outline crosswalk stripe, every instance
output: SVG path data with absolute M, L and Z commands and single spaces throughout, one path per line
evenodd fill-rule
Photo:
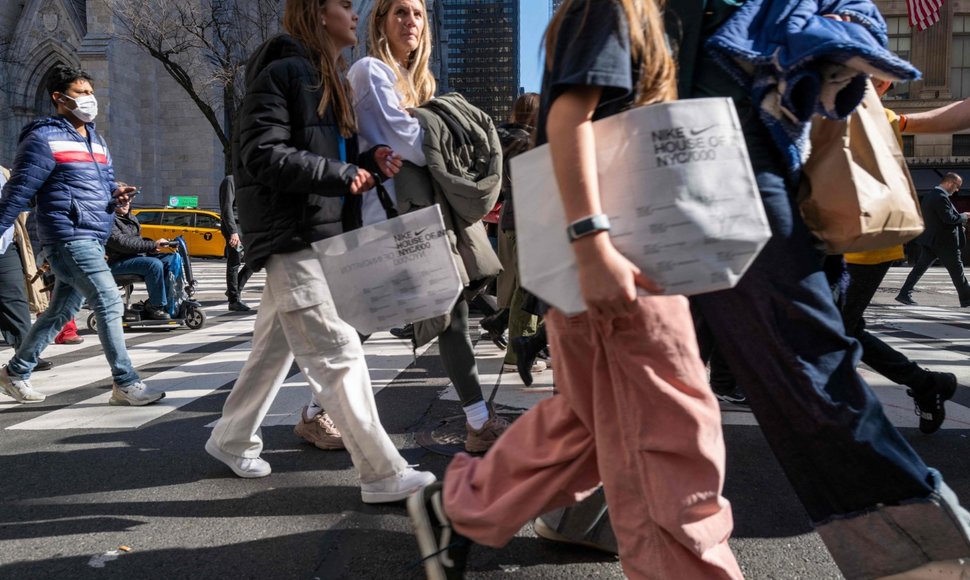
M 244 363 L 251 346 L 250 341 L 226 350 L 218 352 L 154 375 L 148 383 L 152 389 L 160 389 L 166 392 L 166 398 L 148 406 L 134 407 L 108 406 L 110 392 L 103 393 L 73 405 L 9 427 L 10 430 L 101 429 L 129 429 L 136 428 L 160 418 L 176 409 L 212 392 L 228 382 L 235 379 Z
M 7 428 L 15 430 L 104 429 L 138 428 L 219 389 L 237 378 L 250 353 L 251 342 L 240 344 L 157 373 L 145 379 L 150 388 L 166 391 L 166 398 L 155 404 L 143 407 L 112 407 L 107 405 L 111 393 L 104 393 Z M 413 362 L 414 358 L 408 342 L 392 338 L 387 332 L 364 344 L 375 394 L 390 385 L 399 374 Z M 299 409 L 308 402 L 310 390 L 302 375 L 297 374 L 286 381 L 269 412 L 265 425 L 296 424 Z M 74 366 L 82 363 L 86 366 L 83 383 L 49 385 L 57 376 L 45 377 L 44 383 L 33 381 L 36 388 L 49 396 L 90 384 L 91 366 L 103 371 L 105 364 L 101 357 L 92 357 L 63 367 L 73 375 L 80 375 Z M 169 348 L 172 343 L 161 344 L 157 341 L 129 348 L 135 368 L 156 362 L 199 346 L 194 341 L 181 351 Z M 164 354 L 155 358 L 138 350 L 154 351 L 159 346 Z M 431 346 L 426 344 L 416 352 L 420 356 Z M 223 324 L 220 334 L 230 331 Z M 17 407 L 17 403 L 10 403 L 7 408 Z M 101 375 L 97 380 L 109 378 Z
M 364 345 L 365 354 L 375 395 L 385 388 L 389 387 L 415 359 L 410 347 L 410 342 L 394 338 L 387 331 L 373 335 Z M 294 425 L 299 421 L 299 414 L 303 407 L 309 403 L 311 391 L 309 385 L 301 372 L 288 378 L 284 383 L 273 402 L 263 422 L 263 426 Z M 416 355 L 421 356 L 430 348 L 430 343 L 419 348 Z M 210 428 L 215 425 L 215 420 L 206 425 Z
M 103 429 L 139 428 L 236 380 L 250 353 L 251 342 L 239 343 L 239 338 L 251 332 L 255 315 L 229 315 L 224 303 L 225 262 L 207 261 L 196 264 L 194 274 L 199 283 L 197 298 L 209 304 L 204 309 L 210 321 L 204 329 L 161 334 L 158 338 L 128 345 L 135 368 L 164 367 L 146 379 L 146 383 L 169 393 L 164 401 L 145 407 L 111 407 L 106 404 L 110 394 L 106 392 L 7 427 L 16 430 Z M 970 348 L 970 326 L 964 311 L 930 306 L 875 305 L 866 313 L 872 331 L 916 361 L 932 361 L 931 369 L 957 373 L 963 383 L 970 384 L 970 371 L 964 370 L 965 350 Z M 504 353 L 487 340 L 478 340 L 476 352 L 484 394 L 503 408 L 528 409 L 553 392 L 552 369 L 536 374 L 533 387 L 525 388 L 515 372 L 502 372 Z M 411 386 L 401 375 L 416 359 L 408 341 L 394 339 L 387 332 L 375 334 L 364 346 L 375 392 L 393 386 L 401 378 L 401 386 Z M 33 376 L 34 387 L 51 397 L 111 379 L 103 355 L 94 355 Z M 299 419 L 299 412 L 310 396 L 305 378 L 298 373 L 286 380 L 263 425 L 294 425 Z M 905 389 L 893 384 L 864 367 L 859 371 L 874 387 L 894 425 L 914 428 L 917 421 Z M 753 414 L 726 405 L 722 414 L 724 425 L 756 425 Z M 970 428 L 970 410 L 951 403 L 945 428 Z M 945 271 L 930 271 L 922 281 L 927 289 L 937 293 L 953 288 Z M 210 343 L 225 344 L 220 350 L 165 367 L 165 362 Z M 255 274 L 247 286 L 246 301 L 252 305 L 266 278 L 263 272 Z M 89 347 L 98 340 L 90 335 L 83 345 L 58 346 L 58 355 Z M 884 286 L 896 288 L 909 270 L 894 269 Z M 20 406 L 5 397 L 0 402 L 0 413 Z M 452 386 L 442 396 L 449 400 L 459 400 Z M 150 333 L 129 333 L 126 338 L 151 336 Z M 0 350 L 0 357 L 9 356 L 11 349 Z M 424 354 L 430 345 L 418 349 L 417 356 Z M 134 300 L 143 299 L 143 286 L 141 298 L 137 287 Z
M 165 338 L 141 344 L 127 346 L 134 368 L 139 369 L 196 348 L 201 344 L 222 340 L 227 336 L 238 336 L 251 330 L 253 316 L 236 317 L 226 323 L 209 325 L 196 331 L 180 330 Z M 110 369 L 102 355 L 93 356 L 31 376 L 31 382 L 35 389 L 49 397 L 94 383 L 111 379 Z M 18 403 L 5 399 L 0 404 L 0 412 L 18 407 Z

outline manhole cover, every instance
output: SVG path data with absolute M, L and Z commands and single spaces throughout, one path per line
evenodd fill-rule
M 434 420 L 419 429 L 415 435 L 416 442 L 423 447 L 428 450 L 441 455 L 452 456 L 464 451 L 464 446 L 466 434 L 466 424 L 465 415 L 461 414 Z M 496 413 L 511 422 L 521 415 L 523 411 L 503 411 Z

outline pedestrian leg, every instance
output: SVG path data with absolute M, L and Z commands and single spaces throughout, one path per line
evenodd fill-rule
M 548 510 L 575 503 L 577 496 L 593 489 L 602 478 L 609 504 L 624 507 L 612 514 L 624 570 L 629 578 L 741 578 L 741 574 L 726 542 L 732 527 L 731 507 L 720 494 L 723 482 L 724 452 L 718 406 L 705 381 L 685 301 L 682 297 L 642 298 L 636 315 L 607 324 L 592 323 L 586 315 L 567 318 L 553 310 L 547 319 L 552 353 L 561 395 L 547 399 L 518 419 L 482 460 L 459 454 L 449 467 L 444 482 L 444 508 L 457 531 L 479 543 L 497 547 L 505 544 L 525 522 Z
M 930 247 L 921 246 L 921 251 L 915 265 L 907 277 L 899 291 L 897 299 L 902 298 L 911 300 L 911 295 L 916 285 L 924 274 L 937 258 L 935 253 Z
M 0 257 L 0 329 L 6 342 L 15 348 L 19 347 L 31 326 L 30 310 L 26 291 L 23 267 L 20 256 L 20 250 L 17 243 L 12 243 Z
M 252 349 L 224 405 L 222 416 L 213 429 L 212 439 L 220 449 L 231 455 L 252 459 L 259 457 L 263 444 L 259 429 L 292 365 L 294 358 L 288 346 L 282 324 L 278 316 L 278 311 L 271 280 L 267 279 L 261 299 L 261 307 L 258 312 L 254 326 Z
M 317 258 L 310 249 L 292 254 L 273 256 L 267 264 L 267 286 L 289 279 L 288 288 L 304 279 L 311 278 L 316 285 L 315 304 L 307 305 L 299 299 L 282 301 L 277 299 L 275 309 L 288 345 L 317 399 L 326 410 L 341 434 L 363 484 L 378 481 L 404 471 L 408 467 L 381 424 L 361 343 L 355 330 L 338 317 Z M 264 315 L 262 306 L 258 317 Z
M 909 570 L 930 561 L 970 555 L 970 518 L 936 472 L 930 470 L 887 419 L 877 398 L 855 371 L 861 353 L 857 342 L 846 336 L 840 313 L 834 306 L 815 241 L 800 217 L 784 177 L 774 169 L 758 169 L 771 161 L 770 156 L 763 159 L 755 149 L 752 154 L 761 195 L 772 230 L 772 237 L 735 288 L 695 297 L 738 381 L 744 385 L 753 411 L 768 442 L 841 571 L 849 578 L 870 578 Z
M 97 240 L 91 239 L 58 244 L 49 247 L 48 258 L 57 281 L 64 281 L 74 287 L 85 299 L 94 312 L 97 322 L 97 332 L 107 360 L 111 369 L 114 382 L 119 388 L 125 388 L 141 380 L 134 368 L 126 348 L 122 323 L 123 311 L 123 301 L 108 265 L 104 258 L 104 248 Z M 76 310 L 70 313 L 70 318 L 76 314 Z
M 965 273 L 959 250 L 953 253 L 940 254 L 940 263 L 947 269 L 954 287 L 957 291 L 959 299 L 960 306 L 965 307 L 970 306 L 970 283 L 968 283 Z
M 80 309 L 84 299 L 82 295 L 69 284 L 57 277 L 53 290 L 50 302 L 47 309 L 39 316 L 28 332 L 20 346 L 8 363 L 10 373 L 24 379 L 28 379 L 36 366 L 41 354 L 61 330 L 76 314 Z

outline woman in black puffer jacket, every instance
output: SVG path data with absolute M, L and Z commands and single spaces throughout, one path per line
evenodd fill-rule
M 399 501 L 436 478 L 430 473 L 413 471 L 399 454 L 380 423 L 360 340 L 355 330 L 338 318 L 318 259 L 309 244 L 343 232 L 342 220 L 355 221 L 357 195 L 373 187 L 376 171 L 362 168 L 379 166 L 391 176 L 401 164 L 388 148 L 378 146 L 357 158 L 356 123 L 344 80 L 341 50 L 355 45 L 357 16 L 348 2 L 340 0 L 287 0 L 282 24 L 288 34 L 271 39 L 258 49 L 247 64 L 246 94 L 239 113 L 234 160 L 240 228 L 251 266 L 268 272 L 255 325 L 252 352 L 224 406 L 223 414 L 205 448 L 241 477 L 262 477 L 270 474 L 270 465 L 259 457 L 263 445 L 258 430 L 295 357 L 319 403 L 330 415 L 303 416 L 296 430 L 315 433 L 318 448 L 347 448 L 360 476 L 363 502 L 371 503 Z

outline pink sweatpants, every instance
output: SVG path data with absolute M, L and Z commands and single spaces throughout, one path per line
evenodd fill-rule
M 586 314 L 568 318 L 553 309 L 546 318 L 559 395 L 543 401 L 514 422 L 483 459 L 460 454 L 450 464 L 444 480 L 444 507 L 457 531 L 480 544 L 499 547 L 507 543 L 522 526 L 541 513 L 575 503 L 577 496 L 603 482 L 624 571 L 630 579 L 731 579 L 744 578 L 727 543 L 734 523 L 729 502 L 722 497 L 725 457 L 718 404 L 707 384 L 686 299 L 678 297 L 641 297 L 636 315 L 607 324 L 591 321 Z

